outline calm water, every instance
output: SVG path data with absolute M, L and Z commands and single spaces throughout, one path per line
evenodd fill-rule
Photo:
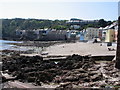
M 37 48 L 39 47 L 36 47 L 32 46 L 34 47 L 28 46 L 20 46 L 9 44 L 12 43 L 24 43 L 21 41 L 12 41 L 4 40 L 0 40 L 0 50 L 5 50 L 5 49 L 9 50 L 22 51 L 31 50 L 35 52 L 40 53 L 42 49 L 40 48 L 42 47 Z
M 17 45 L 7 44 L 10 43 L 20 43 L 22 42 L 14 41 L 2 40 L 0 40 L 0 50 L 10 49 L 15 46 Z

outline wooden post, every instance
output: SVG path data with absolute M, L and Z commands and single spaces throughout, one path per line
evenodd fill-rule
M 115 67 L 118 69 L 120 69 L 120 15 L 118 18 L 118 34 L 117 39 L 118 37 L 117 41 L 117 45 L 116 58 L 116 62 Z

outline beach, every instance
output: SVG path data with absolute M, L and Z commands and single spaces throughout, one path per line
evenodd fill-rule
M 76 54 L 81 55 L 85 56 L 83 55 L 99 56 L 114 55 L 116 55 L 116 50 L 117 44 L 115 43 L 111 46 L 107 46 L 107 43 L 100 43 L 84 42 L 80 42 L 78 41 L 74 43 L 72 42 L 63 42 L 59 41 L 53 42 L 55 41 L 50 42 L 36 41 L 21 41 L 17 42 L 13 41 L 4 41 L 4 42 L 2 41 L 3 42 L 1 46 L 4 47 L 0 49 L 7 50 L 21 51 L 22 52 L 19 53 L 23 55 L 22 51 L 27 51 L 31 52 L 31 57 L 33 53 L 33 55 L 37 55 L 35 54 L 40 55 L 43 53 L 48 53 L 45 55 L 52 56 L 66 56 Z M 108 48 L 115 49 L 110 51 Z M 5 42 L 5 44 L 3 43 Z
M 46 52 L 48 52 L 48 55 L 52 56 L 53 55 L 58 55 L 56 56 L 63 55 L 71 55 L 76 54 L 85 56 L 83 55 L 86 55 L 99 56 L 112 55 L 116 55 L 116 45 L 112 46 L 110 46 L 108 47 L 107 44 L 108 43 L 87 43 L 81 42 L 77 42 L 75 43 L 66 43 L 58 45 L 51 46 L 46 49 Z M 109 51 L 108 48 L 113 48 L 114 48 L 114 51 Z M 100 45 L 102 44 L 102 46 Z
M 29 50 L 25 51 L 7 50 L 3 50 L 2 53 L 2 64 L 2 72 L 1 70 L 3 81 L 3 87 L 7 87 L 18 88 L 22 87 L 25 88 L 33 88 L 31 87 L 38 88 L 53 88 L 57 90 L 57 89 L 64 88 L 86 88 L 84 87 L 91 88 L 95 87 L 98 88 L 105 87 L 108 85 L 111 87 L 116 88 L 114 87 L 120 85 L 119 80 L 120 82 L 119 70 L 114 67 L 115 63 L 113 59 L 116 53 L 116 45 L 109 46 L 108 47 L 106 43 L 94 43 L 90 42 L 86 43 L 82 42 L 69 42 L 49 44 L 48 42 L 45 48 L 44 45 L 41 41 L 42 45 L 38 42 L 34 44 L 34 42 L 31 42 L 27 43 L 19 43 L 21 44 L 16 46 L 18 47 L 22 47 L 23 46 L 27 48 L 28 47 L 32 47 L 29 49 L 36 49 L 30 53 L 29 54 Z M 114 50 L 109 52 L 108 48 L 114 48 Z M 38 48 L 43 48 L 45 49 L 41 51 L 40 52 Z M 12 77 L 7 77 L 10 75 Z M 94 57 L 97 56 L 98 58 Z M 38 47 L 35 46 L 37 45 Z M 107 59 L 110 58 L 109 60 Z

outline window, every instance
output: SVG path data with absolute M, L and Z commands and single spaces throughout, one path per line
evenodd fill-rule
M 103 34 L 106 34 L 106 32 L 103 32 Z

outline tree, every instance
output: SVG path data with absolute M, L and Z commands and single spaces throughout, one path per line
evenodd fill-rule
M 118 22 L 118 35 L 117 46 L 116 59 L 116 63 L 115 67 L 119 69 L 120 69 L 120 17 L 119 15 Z
M 107 21 L 103 20 L 105 19 L 100 19 L 98 23 L 100 27 L 104 27 L 107 26 Z
M 52 28 L 59 30 L 63 30 L 67 29 L 67 27 L 63 25 L 57 25 Z

